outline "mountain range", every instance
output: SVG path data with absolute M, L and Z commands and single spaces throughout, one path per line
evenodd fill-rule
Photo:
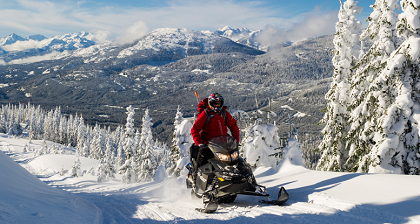
M 81 113 L 88 123 L 114 126 L 126 123 L 125 107 L 132 105 L 137 109 L 135 119 L 138 129 L 144 109 L 149 108 L 154 122 L 154 132 L 160 140 L 168 141 L 171 135 L 173 120 L 178 104 L 185 117 L 192 117 L 196 111 L 197 100 L 193 93 L 197 90 L 202 98 L 213 92 L 223 93 L 231 111 L 236 110 L 252 111 L 257 109 L 274 111 L 278 116 L 272 119 L 276 120 L 278 126 L 285 128 L 284 132 L 290 128 L 285 123 L 289 114 L 298 116 L 292 116 L 295 127 L 314 136 L 319 136 L 320 127 L 315 125 L 322 116 L 320 109 L 325 106 L 324 95 L 328 89 L 332 70 L 331 58 L 332 44 L 332 34 L 296 43 L 286 43 L 279 47 L 265 46 L 257 41 L 259 31 L 254 31 L 225 27 L 214 32 L 172 28 L 163 28 L 155 30 L 134 42 L 121 45 L 110 42 L 96 43 L 94 35 L 83 32 L 47 38 L 39 36 L 24 38 L 14 35 L 1 39 L 0 68 L 0 103 L 28 103 L 38 104 L 47 109 L 61 106 L 62 112 L 69 114 Z

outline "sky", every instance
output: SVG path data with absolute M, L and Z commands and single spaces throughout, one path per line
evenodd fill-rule
M 70 33 L 84 31 L 95 34 L 98 40 L 104 40 L 130 37 L 134 39 L 140 37 L 157 28 L 186 28 L 198 31 L 207 30 L 214 31 L 225 26 L 229 26 L 233 28 L 247 28 L 251 30 L 262 30 L 268 28 L 285 29 L 289 30 L 297 28 L 304 32 L 306 36 L 317 36 L 334 33 L 337 14 L 340 7 L 340 0 L 206 0 L 163 0 L 149 1 L 127 0 L 87 0 L 83 1 L 69 0 L 57 0 L 53 1 L 39 0 L 0 0 L 0 38 L 5 37 L 13 33 L 25 37 L 36 34 L 41 34 L 48 37 Z M 374 0 L 362 0 L 358 5 L 364 8 L 359 20 L 364 22 L 372 11 L 369 5 L 374 3 Z

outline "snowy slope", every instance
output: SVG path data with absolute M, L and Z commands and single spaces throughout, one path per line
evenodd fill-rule
M 62 169 L 69 169 L 76 158 L 74 155 L 45 155 L 33 158 L 33 152 L 23 153 L 23 147 L 29 141 L 22 139 L 9 138 L 1 133 L 0 138 L 0 159 L 0 218 L 3 223 L 68 223 L 72 221 L 76 223 L 157 223 L 161 222 L 182 223 L 219 223 L 224 221 L 230 223 L 405 223 L 420 223 L 420 177 L 414 176 L 379 174 L 366 174 L 323 172 L 308 170 L 296 164 L 296 150 L 289 150 L 288 159 L 276 168 L 258 168 L 255 173 L 258 182 L 268 187 L 268 191 L 274 196 L 279 186 L 285 186 L 290 195 L 289 201 L 283 206 L 267 206 L 257 202 L 263 198 L 240 195 L 234 203 L 221 205 L 215 214 L 202 214 L 193 209 L 201 206 L 201 200 L 191 198 L 190 193 L 186 188 L 184 178 L 167 180 L 160 182 L 129 184 L 122 184 L 118 175 L 109 182 L 97 183 L 95 175 L 88 173 L 81 177 L 60 176 L 58 172 Z M 83 171 L 97 165 L 97 161 L 84 158 L 81 162 Z M 45 184 L 21 168 L 18 164 L 22 165 L 40 178 Z M 41 146 L 40 141 L 33 141 L 30 145 L 31 150 Z M 14 162 L 3 153 L 19 162 Z
M 64 219 L 68 223 L 101 223 L 101 211 L 89 201 L 86 201 L 74 194 L 49 186 L 48 185 L 29 173 L 10 158 L 2 152 L 0 152 L 0 204 L 0 223 L 63 223 Z

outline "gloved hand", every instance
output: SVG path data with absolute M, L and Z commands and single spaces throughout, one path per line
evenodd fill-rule
M 206 147 L 206 145 L 204 144 L 200 144 L 198 145 L 200 150 L 201 149 L 202 149 Z

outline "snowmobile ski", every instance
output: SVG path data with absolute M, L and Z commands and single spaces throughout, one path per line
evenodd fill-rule
M 207 197 L 203 197 L 204 207 L 205 208 L 196 208 L 197 211 L 204 213 L 213 213 L 217 210 L 218 206 L 218 203 L 214 195 L 215 194 L 209 193 Z
M 211 200 L 213 201 L 211 201 L 207 203 L 205 203 L 204 208 L 196 208 L 197 211 L 204 213 L 213 213 L 217 210 L 218 206 L 218 205 L 217 201 Z
M 284 187 L 281 187 L 278 193 L 278 199 L 276 200 L 265 200 L 259 201 L 262 203 L 274 205 L 281 205 L 285 203 L 289 199 L 289 195 L 285 189 Z

